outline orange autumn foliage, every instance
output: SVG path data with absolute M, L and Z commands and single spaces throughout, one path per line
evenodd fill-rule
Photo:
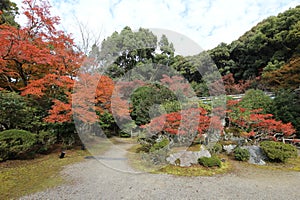
M 1 45 L 0 52 L 0 83 L 2 88 L 13 91 L 18 91 L 22 90 L 24 95 L 30 94 L 40 96 L 45 95 L 46 89 L 51 90 L 50 84 L 59 87 L 63 85 L 68 88 L 76 74 L 81 64 L 83 57 L 81 53 L 76 51 L 76 47 L 71 37 L 64 32 L 56 29 L 56 27 L 59 23 L 59 18 L 51 16 L 50 11 L 50 5 L 45 1 L 23 0 L 24 10 L 23 15 L 28 18 L 26 26 L 19 28 L 5 24 L 0 25 L 0 41 Z

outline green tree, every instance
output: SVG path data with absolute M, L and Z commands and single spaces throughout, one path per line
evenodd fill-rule
M 269 113 L 272 106 L 272 99 L 263 92 L 264 91 L 251 89 L 247 91 L 246 90 L 245 96 L 243 96 L 241 101 L 238 105 L 248 110 L 263 109 L 262 113 Z
M 277 92 L 275 97 L 273 101 L 271 113 L 275 116 L 277 120 L 281 120 L 285 123 L 291 122 L 292 124 L 295 128 L 297 132 L 297 137 L 300 138 L 300 95 L 299 90 L 294 91 L 288 90 L 281 90 Z
M 134 68 L 139 62 L 146 63 L 153 63 L 154 54 L 157 47 L 157 38 L 152 32 L 147 29 L 140 28 L 137 32 L 133 32 L 130 27 L 126 26 L 120 33 L 115 32 L 109 37 L 103 41 L 101 45 L 101 49 L 99 58 L 102 65 L 109 66 L 105 73 L 114 78 L 119 77 L 123 75 L 128 71 Z
M 17 22 L 15 20 L 16 15 L 18 15 L 18 8 L 16 4 L 17 3 L 12 2 L 9 0 L 1 0 L 0 5 L 0 25 L 3 24 L 7 24 L 9 25 L 18 27 L 19 26 Z
M 157 64 L 165 65 L 170 66 L 174 61 L 174 57 L 175 49 L 173 45 L 173 43 L 169 43 L 168 38 L 163 34 L 159 42 L 158 41 L 158 46 L 161 52 L 162 53 L 157 53 L 155 56 L 155 60 L 153 61 Z
M 214 62 L 217 66 L 222 75 L 225 75 L 230 73 L 231 71 L 229 70 L 236 68 L 235 63 L 231 58 L 230 55 L 231 51 L 230 50 L 230 46 L 225 43 L 220 43 L 218 46 L 208 51 L 208 53 L 211 57 Z
M 14 92 L 9 92 L 4 90 L 0 92 L 0 130 L 17 129 L 22 129 L 27 130 L 32 132 L 36 132 L 43 128 L 45 124 L 43 123 L 40 115 L 39 115 L 37 107 L 33 106 L 28 100 Z
M 153 84 L 155 85 L 148 85 L 141 87 L 134 91 L 134 92 L 131 96 L 132 107 L 133 107 L 131 114 L 132 117 L 135 121 L 137 125 L 140 125 L 145 124 L 150 122 L 150 118 L 149 114 L 151 114 L 151 108 L 153 109 L 153 107 L 153 106 L 176 100 L 176 97 L 174 93 L 165 87 L 157 84 Z M 158 112 L 154 113 L 152 117 L 156 117 L 160 115 L 159 109 L 158 105 L 156 109 L 155 107 L 154 109 L 158 111 Z
M 286 63 L 292 58 L 300 55 L 300 46 L 299 42 L 300 36 L 300 24 L 299 20 L 300 16 L 300 6 L 296 7 L 288 10 L 275 16 L 271 16 L 259 23 L 244 34 L 238 39 L 227 45 L 223 43 L 208 51 L 208 52 L 218 67 L 221 71 L 222 75 L 229 73 L 233 73 L 235 81 L 237 81 L 250 79 L 261 75 L 261 74 L 265 67 L 267 71 L 276 70 Z

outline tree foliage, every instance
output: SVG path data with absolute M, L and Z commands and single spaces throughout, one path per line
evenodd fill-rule
M 134 91 L 134 92 L 131 96 L 132 107 L 132 111 L 130 114 L 135 121 L 137 125 L 140 125 L 149 123 L 151 117 L 156 117 L 163 113 L 158 112 L 152 113 L 155 116 L 149 116 L 151 109 L 156 109 L 158 108 L 153 108 L 153 106 L 163 104 L 163 103 L 176 100 L 176 96 L 175 95 L 172 91 L 165 87 L 157 84 L 158 85 L 148 85 L 141 87 Z
M 9 0 L 2 0 L 0 3 L 0 24 L 6 24 L 17 27 L 19 26 L 15 20 L 16 15 L 18 15 L 18 9 L 17 4 Z
M 207 115 L 207 111 L 202 108 L 190 108 L 188 109 L 161 115 L 158 117 L 152 119 L 149 124 L 142 126 L 148 134 L 153 135 L 162 134 L 172 139 L 179 144 L 184 144 L 193 142 L 197 138 L 208 132 L 210 126 L 214 129 L 220 131 L 224 128 L 220 126 L 220 120 L 216 117 L 211 118 Z
M 253 109 L 253 110 L 245 108 L 238 106 L 238 102 L 234 103 L 230 102 L 228 113 L 230 120 L 230 126 L 239 128 L 243 131 L 241 135 L 247 138 L 251 138 L 257 141 L 264 140 L 264 139 L 271 140 L 280 140 L 283 138 L 287 138 L 293 135 L 296 131 L 290 122 L 284 124 L 282 121 L 274 119 L 273 114 L 265 114 L 262 109 Z
M 70 35 L 56 28 L 59 23 L 59 18 L 50 14 L 50 5 L 45 1 L 40 1 L 26 0 L 22 2 L 24 7 L 22 14 L 27 18 L 27 23 L 23 26 L 18 26 L 8 23 L 4 23 L 0 24 L 0 41 L 1 45 L 0 52 L 0 89 L 13 92 L 5 94 L 6 104 L 15 105 L 15 111 L 10 110 L 18 115 L 12 114 L 5 120 L 10 120 L 3 127 L 11 124 L 6 128 L 21 128 L 36 132 L 51 126 L 45 124 L 42 119 L 48 120 L 55 113 L 63 113 L 71 107 L 68 104 L 68 100 L 71 94 L 74 82 L 74 79 L 83 59 L 82 53 L 78 51 Z M 63 121 L 63 118 L 58 117 L 47 122 Z M 24 98 L 19 97 L 18 93 L 26 97 Z M 50 116 L 47 117 L 49 110 Z M 12 102 L 12 98 L 16 99 Z M 13 119 L 14 115 L 17 118 Z M 72 133 L 75 133 L 73 128 Z
M 292 158 L 296 158 L 298 155 L 296 147 L 293 146 L 289 144 L 285 144 L 280 142 L 268 141 L 263 141 L 265 142 L 261 142 L 260 146 L 266 154 L 269 159 L 274 162 L 286 162 L 287 159 Z
M 43 128 L 43 124 L 41 121 L 41 117 L 36 107 L 32 105 L 32 102 L 14 92 L 0 91 L 0 130 L 17 129 L 21 129 L 36 132 Z
M 149 61 L 153 63 L 154 52 L 157 47 L 157 38 L 152 32 L 147 29 L 140 28 L 137 32 L 133 32 L 130 27 L 126 26 L 120 33 L 115 32 L 109 37 L 104 40 L 101 45 L 100 55 L 99 57 L 101 65 L 108 67 L 106 74 L 113 78 L 119 77 L 135 67 L 139 62 L 146 63 Z
M 275 97 L 272 103 L 272 107 L 271 112 L 277 120 L 280 120 L 286 123 L 292 122 L 292 125 L 296 128 L 298 139 L 300 135 L 300 97 L 299 90 L 294 91 L 288 90 L 281 90 L 277 92 Z
M 298 58 L 293 59 L 286 64 L 272 71 L 268 71 L 263 74 L 263 79 L 264 81 L 268 86 L 269 87 L 273 89 L 297 89 L 300 84 L 300 57 L 296 57 Z
M 14 129 L 10 129 L 12 130 L 8 130 L 0 132 L 0 161 L 3 161 L 9 159 L 13 159 L 20 158 L 23 154 L 23 156 L 30 151 L 32 151 L 36 142 L 36 138 L 35 135 L 27 131 Z
M 0 80 L 1 84 L 5 89 L 12 90 L 18 90 L 23 89 L 25 94 L 33 94 L 40 95 L 44 93 L 43 88 L 36 88 L 37 82 L 42 87 L 47 87 L 46 84 L 56 85 L 59 81 L 60 84 L 67 83 L 75 76 L 76 70 L 80 65 L 81 53 L 76 52 L 73 40 L 63 32 L 58 30 L 54 27 L 59 24 L 59 17 L 52 17 L 49 10 L 50 6 L 44 1 L 40 2 L 40 5 L 32 0 L 24 0 L 25 9 L 23 14 L 28 18 L 27 26 L 19 28 L 5 24 L 0 25 L 0 41 L 4 48 L 1 48 L 0 53 L 0 62 L 1 66 L 0 75 Z M 55 92 L 55 88 L 51 91 Z
M 239 106 L 246 109 L 251 110 L 262 109 L 262 112 L 266 113 L 270 113 L 271 108 L 272 104 L 272 99 L 268 96 L 261 90 L 257 90 L 252 89 L 248 90 L 247 90 L 245 94 L 242 98 L 238 105 Z

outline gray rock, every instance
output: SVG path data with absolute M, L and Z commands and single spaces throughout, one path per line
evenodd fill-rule
M 197 159 L 203 157 L 211 157 L 211 155 L 209 151 L 204 149 L 201 149 L 201 150 L 197 152 L 192 152 L 195 154 L 196 154 Z
M 165 160 L 171 164 L 175 165 L 175 162 L 177 158 L 173 155 L 175 154 L 171 154 L 170 156 L 166 158 L 167 159 Z
M 231 137 L 230 139 L 235 142 L 240 146 L 245 145 L 247 141 L 246 139 L 239 137 Z
M 196 158 L 191 151 L 186 151 L 184 152 L 183 152 L 179 158 L 180 160 L 180 166 L 183 167 L 187 167 L 192 166 L 190 165 L 198 162 L 195 162 L 195 160 Z
M 223 149 L 225 150 L 227 154 L 230 154 L 237 145 L 229 144 L 231 145 L 223 145 Z
M 175 161 L 179 159 L 181 168 L 182 167 L 188 167 L 192 165 L 193 164 L 197 164 L 198 162 L 198 158 L 203 157 L 211 157 L 211 155 L 208 150 L 202 149 L 201 150 L 196 152 L 190 151 L 182 151 L 172 154 L 171 154 L 166 158 L 167 162 L 168 162 L 173 165 L 177 165 Z
M 246 149 L 249 151 L 250 155 L 249 161 L 248 162 L 252 164 L 260 165 L 264 165 L 266 164 L 265 162 L 267 159 L 267 157 L 263 151 L 259 146 L 246 146 L 241 148 Z

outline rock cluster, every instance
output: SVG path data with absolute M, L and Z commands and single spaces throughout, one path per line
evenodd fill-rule
M 194 152 L 192 151 L 182 151 L 169 155 L 170 156 L 165 159 L 171 164 L 174 165 L 178 165 L 182 167 L 188 167 L 192 165 L 192 164 L 196 164 L 198 163 L 198 159 L 202 157 L 211 157 L 211 155 L 209 151 L 204 149 L 200 149 L 202 150 Z

